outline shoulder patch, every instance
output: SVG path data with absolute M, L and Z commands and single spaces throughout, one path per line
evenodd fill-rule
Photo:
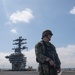
M 40 42 L 39 41 L 38 46 L 42 46 L 42 43 Z
M 39 47 L 43 45 L 42 42 L 38 42 L 35 47 Z

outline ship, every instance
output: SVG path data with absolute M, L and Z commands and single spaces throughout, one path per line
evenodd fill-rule
M 27 60 L 27 56 L 26 58 L 25 56 L 22 52 L 22 50 L 28 50 L 28 46 L 27 48 L 25 44 L 27 44 L 26 40 L 28 40 L 21 37 L 23 36 L 21 36 L 17 39 L 13 40 L 14 43 L 12 44 L 16 46 L 15 47 L 11 49 L 14 50 L 14 53 L 10 54 L 9 56 L 5 56 L 6 59 L 10 59 L 9 60 L 12 65 L 12 70 L 15 71 L 20 71 L 25 70 Z

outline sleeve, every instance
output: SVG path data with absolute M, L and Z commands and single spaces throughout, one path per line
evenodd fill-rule
M 55 46 L 53 44 L 54 50 L 54 52 L 55 62 L 58 68 L 59 66 L 60 68 L 61 62 L 57 53 L 56 50 Z
M 57 58 L 55 58 L 57 66 L 60 67 L 61 63 L 57 53 L 56 52 L 56 56 L 55 57 Z
M 55 59 L 57 67 L 60 67 L 61 63 L 61 62 L 58 55 L 56 51 L 56 48 L 55 51 Z
M 43 54 L 42 50 L 43 52 L 43 48 L 41 44 L 39 42 L 35 47 L 35 53 L 37 60 L 38 58 L 40 62 L 43 63 L 44 63 L 47 57 L 44 55 Z

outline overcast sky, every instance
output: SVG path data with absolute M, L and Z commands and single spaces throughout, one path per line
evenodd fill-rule
M 0 61 L 0 68 L 6 68 L 10 67 L 11 69 L 11 65 L 7 58 L 6 60 L 5 57 L 6 56 L 11 54 L 15 51 L 12 51 L 12 49 L 14 46 L 12 45 L 13 41 L 14 40 L 18 38 L 20 36 L 27 39 L 27 41 L 28 51 L 23 51 L 23 53 L 27 58 L 27 66 L 34 66 L 32 67 L 37 68 L 37 64 L 38 65 L 35 60 L 35 52 L 34 48 L 35 44 L 41 40 L 41 35 L 44 30 L 49 29 L 53 32 L 53 36 L 51 40 L 51 41 L 56 47 L 56 49 L 62 64 L 62 68 L 65 67 L 75 67 L 75 0 L 43 0 L 39 1 L 41 0 L 0 0 Z

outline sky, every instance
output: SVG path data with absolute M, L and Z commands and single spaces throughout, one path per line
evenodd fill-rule
M 53 34 L 52 38 L 50 42 L 54 44 L 56 48 L 56 50 L 58 54 L 61 61 L 61 67 L 64 68 L 75 68 L 75 35 L 75 4 L 75 0 L 0 0 L 0 61 L 0 68 L 11 68 L 11 65 L 8 59 L 5 58 L 5 56 L 12 54 L 14 51 L 11 49 L 15 46 L 13 46 L 13 41 L 21 36 L 24 38 L 26 38 L 27 43 L 26 46 L 28 47 L 28 51 L 24 50 L 23 53 L 27 58 L 27 66 L 33 66 L 33 68 L 37 68 L 38 64 L 35 60 L 35 44 L 41 40 L 42 32 L 47 29 L 51 30 Z

